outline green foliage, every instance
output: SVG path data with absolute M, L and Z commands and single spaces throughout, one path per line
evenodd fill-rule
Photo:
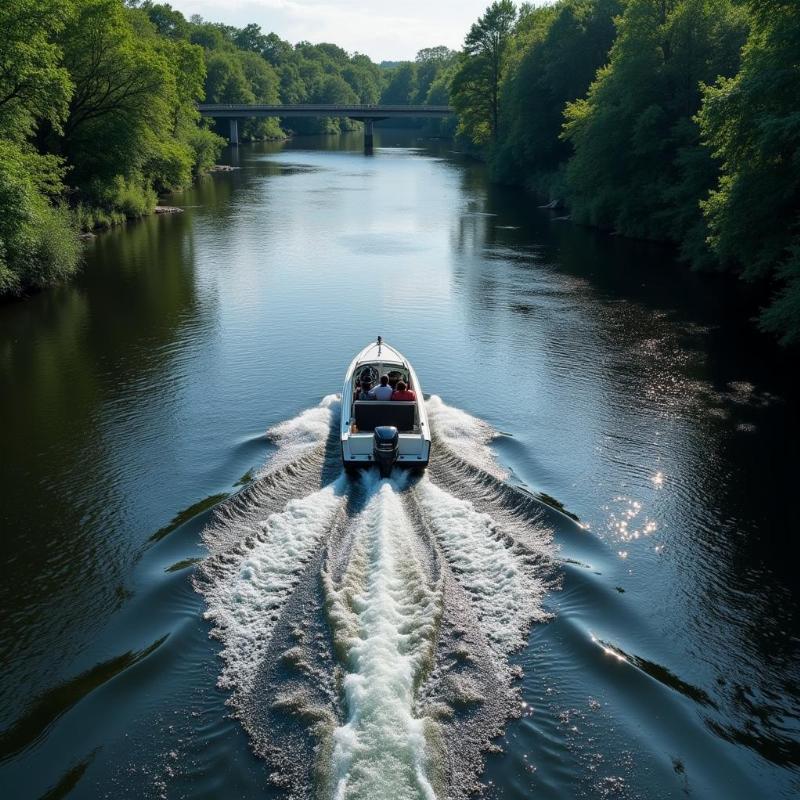
M 390 105 L 445 105 L 449 104 L 450 87 L 458 57 L 457 53 L 444 46 L 438 46 L 420 50 L 413 62 L 384 62 L 383 76 L 384 84 L 383 90 L 380 94 L 380 103 Z M 430 120 L 422 122 L 414 119 L 391 120 L 391 128 L 421 128 L 429 136 L 453 135 L 455 127 L 455 120 Z
M 61 280 L 74 272 L 79 264 L 79 244 L 72 219 L 62 204 L 61 192 L 64 169 L 63 159 L 50 155 L 39 155 L 25 142 L 41 121 L 59 130 L 67 113 L 67 104 L 72 88 L 70 76 L 60 63 L 60 50 L 52 39 L 62 31 L 69 17 L 71 7 L 55 0 L 6 0 L 0 7 L 0 171 L 0 294 L 16 294 Z
M 521 15 L 513 36 L 501 93 L 501 137 L 491 155 L 493 172 L 500 180 L 512 182 L 520 175 L 525 175 L 525 183 L 544 193 L 553 188 L 553 182 L 572 152 L 570 145 L 560 138 L 565 104 L 577 100 L 585 95 L 598 70 L 606 61 L 615 36 L 614 18 L 621 10 L 621 0 L 565 0 L 557 5 L 530 9 Z
M 141 8 L 128 7 L 120 0 L 7 0 L 0 7 L 0 181 L 2 185 L 0 203 L 0 293 L 18 293 L 55 282 L 73 273 L 79 261 L 78 230 L 108 225 L 152 212 L 158 193 L 184 187 L 194 175 L 212 165 L 223 142 L 203 127 L 195 104 L 204 96 L 205 62 L 203 50 L 188 41 L 190 26 L 179 12 L 146 1 Z
M 189 25 L 180 11 L 175 10 L 168 4 L 156 4 L 147 0 L 139 6 L 145 11 L 159 35 L 174 40 L 182 40 L 188 38 L 189 30 Z
M 436 105 L 449 105 L 452 84 L 459 62 L 459 54 L 443 46 L 420 50 L 416 57 L 418 80 L 418 92 L 415 102 L 419 104 Z M 450 138 L 455 135 L 457 122 L 455 118 L 450 117 L 441 119 L 428 121 L 425 127 L 427 134 Z
M 747 280 L 769 280 L 780 286 L 773 304 L 762 315 L 763 328 L 779 333 L 785 343 L 800 343 L 800 17 L 795 3 L 784 0 L 760 0 L 751 4 L 754 25 L 744 50 L 741 69 L 735 77 L 720 80 L 705 89 L 699 121 L 705 140 L 721 164 L 722 176 L 703 208 L 711 229 L 710 243 L 723 265 L 740 269 Z
M 762 328 L 779 334 L 785 343 L 800 344 L 800 16 L 796 0 L 559 0 L 547 6 L 523 5 L 510 33 L 513 7 L 494 3 L 472 28 L 450 80 L 430 83 L 429 103 L 448 85 L 459 117 L 459 129 L 477 153 L 488 160 L 496 179 L 525 185 L 567 202 L 575 219 L 630 236 L 675 243 L 682 257 L 696 268 L 729 269 L 774 292 L 773 302 L 761 315 Z
M 631 236 L 660 240 L 695 243 L 704 239 L 704 226 L 698 200 L 709 190 L 714 175 L 708 152 L 700 149 L 700 132 L 693 118 L 700 106 L 701 83 L 735 72 L 746 31 L 746 17 L 731 0 L 629 0 L 618 23 L 618 34 L 607 66 L 600 69 L 586 97 L 566 105 L 565 137 L 576 149 L 567 171 L 570 204 L 577 219 Z
M 389 79 L 381 97 L 381 102 L 390 105 L 406 105 L 411 104 L 416 100 L 418 91 L 417 66 L 414 62 L 405 62 L 396 67 L 389 72 Z
M 242 53 L 221 50 L 212 52 L 207 56 L 206 63 L 205 102 L 212 103 L 232 104 L 237 103 L 255 103 L 255 96 L 245 75 Z
M 117 0 L 76 0 L 75 13 L 58 37 L 64 61 L 75 87 L 61 135 L 50 137 L 49 147 L 67 157 L 72 202 L 98 209 L 101 222 L 140 216 L 155 207 L 156 193 L 185 187 L 198 167 L 193 142 L 198 142 L 195 132 L 199 119 L 194 105 L 201 96 L 205 66 L 200 49 L 173 38 L 181 28 L 180 24 L 171 38 L 159 36 L 146 10 L 127 9 Z M 149 11 L 154 14 L 160 7 L 150 7 Z M 210 142 L 205 139 L 206 158 Z
M 27 289 L 44 287 L 70 276 L 77 268 L 80 257 L 80 247 L 73 221 L 64 205 L 51 203 L 51 194 L 59 187 L 62 170 L 60 161 L 51 156 L 41 156 L 25 150 L 15 143 L 0 140 L 0 294 L 18 294 Z
M 72 87 L 69 74 L 60 63 L 60 50 L 53 40 L 63 29 L 70 15 L 71 6 L 61 0 L 4 0 L 0 5 L 0 108 L 0 137 L 22 140 L 32 132 L 37 120 L 46 120 L 55 127 L 59 127 L 66 113 L 68 101 Z
M 466 37 L 460 64 L 453 78 L 451 92 L 452 101 L 459 115 L 459 132 L 467 137 L 473 144 L 482 145 L 497 139 L 499 124 L 499 100 L 501 83 L 509 42 L 516 16 L 516 10 L 511 0 L 496 0 L 472 26 Z

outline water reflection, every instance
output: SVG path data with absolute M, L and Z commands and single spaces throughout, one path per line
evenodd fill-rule
M 195 291 L 191 229 L 182 220 L 172 225 L 176 235 L 161 235 L 162 220 L 154 219 L 100 236 L 88 248 L 89 269 L 74 284 L 1 309 L 0 324 L 3 357 L 0 363 L 0 418 L 15 421 L 2 430 L 0 473 L 5 499 L 0 508 L 3 542 L 9 563 L 0 586 L 0 606 L 10 611 L 0 632 L 0 646 L 8 654 L 7 679 L 0 684 L 3 712 L 10 721 L 27 697 L 38 692 L 84 644 L 100 614 L 118 606 L 125 596 L 126 566 L 135 552 L 135 543 L 121 533 L 131 524 L 130 503 L 120 485 L 132 474 L 146 485 L 148 464 L 169 434 L 163 427 L 170 417 L 164 408 L 178 379 L 175 353 L 198 326 L 202 306 Z M 52 651 L 60 652 L 62 660 L 52 662 Z

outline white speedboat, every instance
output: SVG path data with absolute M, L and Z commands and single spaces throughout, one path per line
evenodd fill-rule
M 345 468 L 378 466 L 382 477 L 388 477 L 394 465 L 411 468 L 426 468 L 430 457 L 431 435 L 421 387 L 415 372 L 405 357 L 378 337 L 377 342 L 367 346 L 353 359 L 346 373 L 342 393 L 341 442 L 342 461 Z M 380 387 L 381 376 L 386 376 L 391 387 L 402 381 L 415 395 L 415 399 L 404 400 L 358 399 L 365 385 L 373 389 Z

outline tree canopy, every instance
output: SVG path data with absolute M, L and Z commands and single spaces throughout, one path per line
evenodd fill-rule
M 497 140 L 500 114 L 499 101 L 501 83 L 509 42 L 516 17 L 516 9 L 511 0 L 496 0 L 471 28 L 465 39 L 462 60 L 453 78 L 452 93 L 453 103 L 459 114 L 459 131 L 465 134 L 477 145 Z
M 716 187 L 702 205 L 711 230 L 710 245 L 723 266 L 741 269 L 746 280 L 767 281 L 778 289 L 774 303 L 763 313 L 762 324 L 768 330 L 779 333 L 785 343 L 800 343 L 800 18 L 796 4 L 787 0 L 760 0 L 750 3 L 752 26 L 738 73 L 704 88 L 704 97 L 699 119 L 704 141 L 722 169 Z
M 800 17 L 795 0 L 560 0 L 549 6 L 522 6 L 516 18 L 509 3 L 501 16 L 498 2 L 489 7 L 467 35 L 452 84 L 452 101 L 459 114 L 459 131 L 473 151 L 487 159 L 497 180 L 523 184 L 566 203 L 575 219 L 625 235 L 675 244 L 681 257 L 698 269 L 731 270 L 753 283 L 756 297 L 771 291 L 775 297 L 760 317 L 764 328 L 778 333 L 785 342 L 800 342 Z M 498 53 L 499 77 L 486 53 Z

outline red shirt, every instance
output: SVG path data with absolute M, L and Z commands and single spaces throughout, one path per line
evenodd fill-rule
M 391 398 L 392 401 L 416 401 L 416 395 L 414 391 L 406 389 L 407 390 L 400 391 L 396 390 L 392 393 Z

